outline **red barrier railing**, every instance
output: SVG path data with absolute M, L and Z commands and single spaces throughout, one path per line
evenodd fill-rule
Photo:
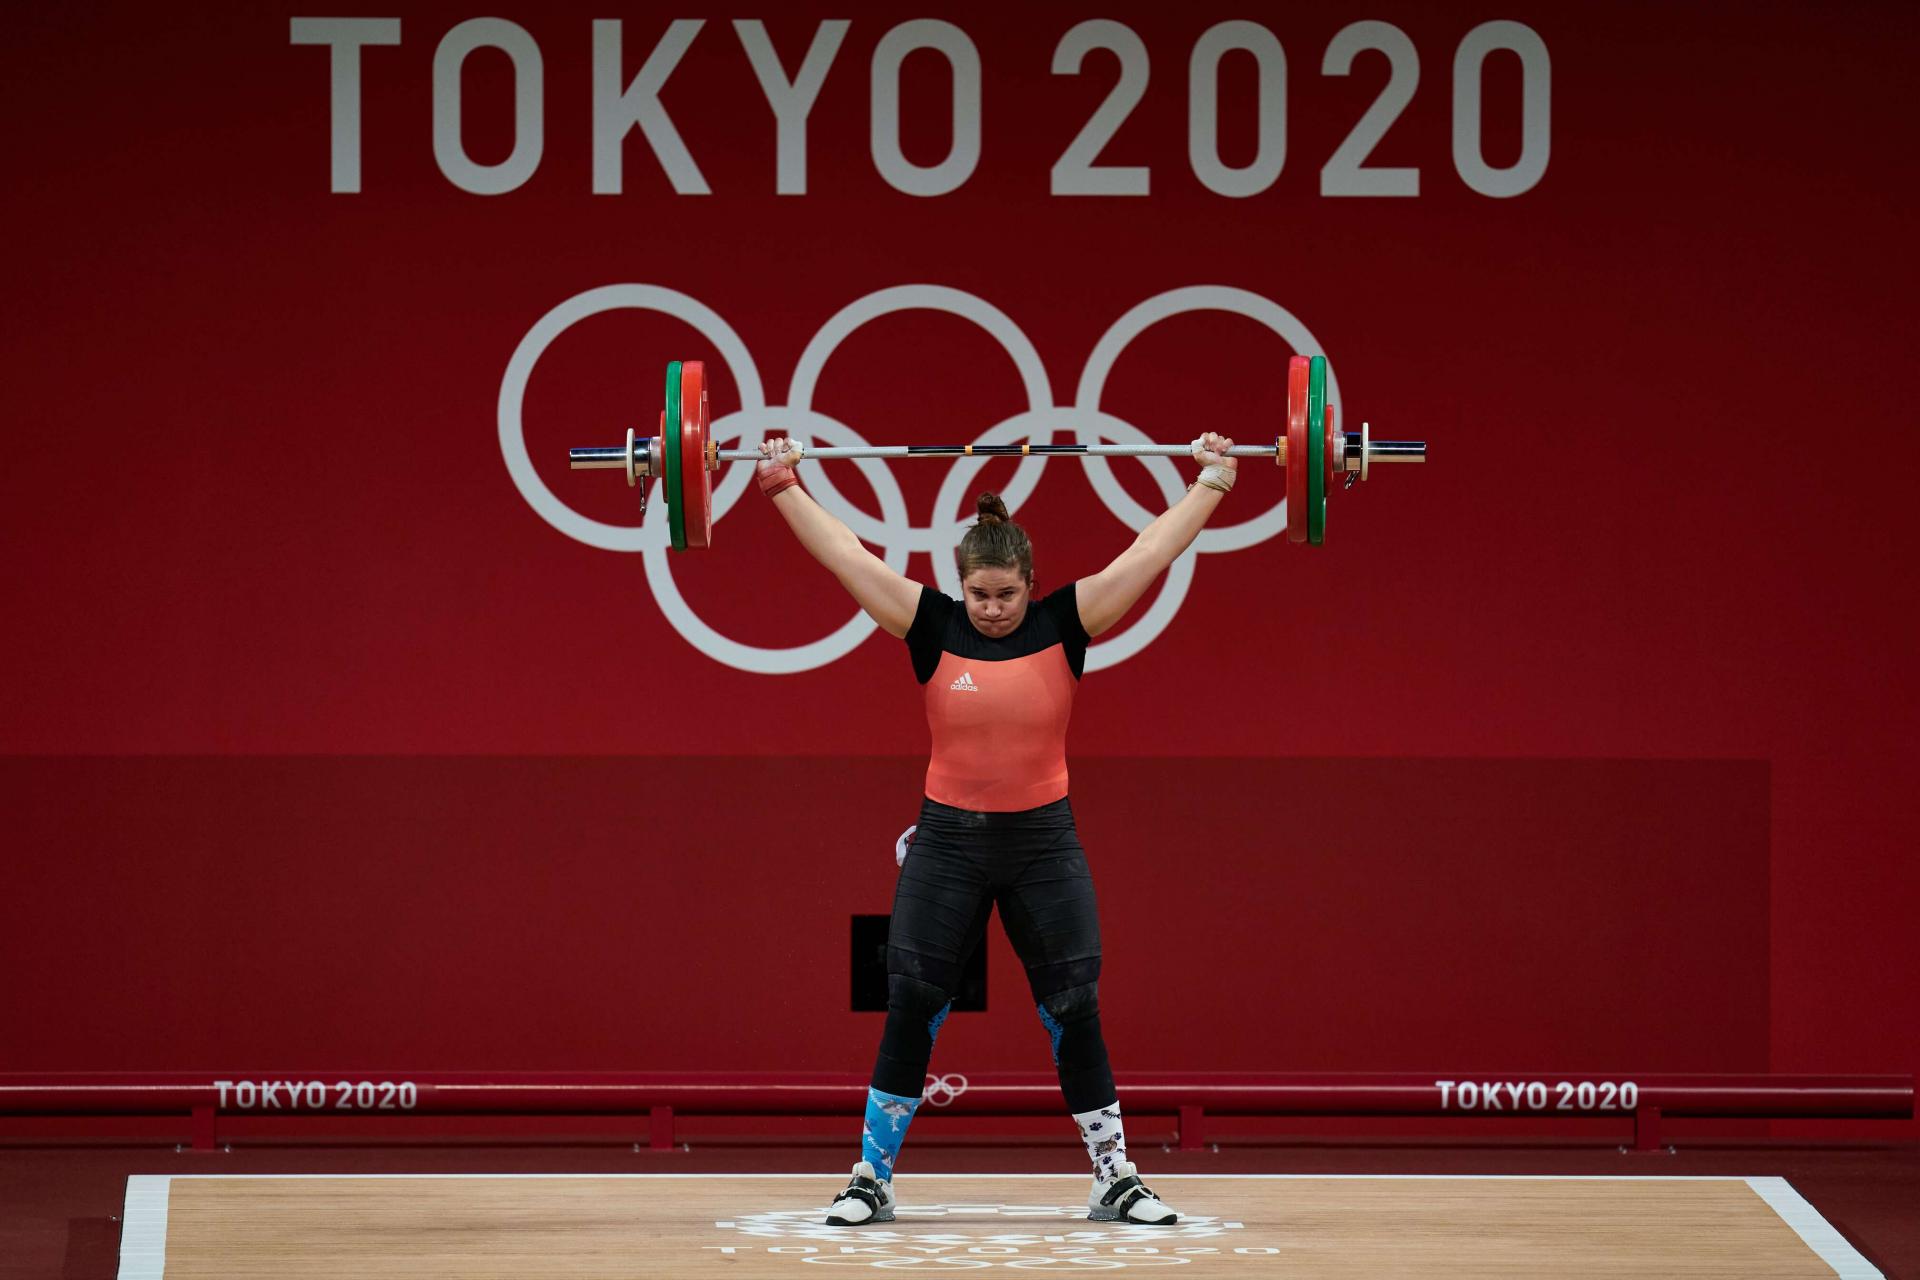
M 847 1075 L 756 1075 L 576 1074 L 497 1076 L 433 1074 L 410 1076 L 258 1073 L 228 1077 L 102 1075 L 0 1076 L 0 1115 L 191 1115 L 195 1148 L 216 1145 L 218 1116 L 280 1116 L 647 1114 L 652 1146 L 671 1146 L 674 1115 L 858 1115 L 864 1099 L 865 1078 Z M 1116 1084 L 1129 1113 L 1177 1115 L 1181 1147 L 1201 1146 L 1205 1115 L 1633 1117 L 1636 1150 L 1658 1147 L 1662 1117 L 1911 1119 L 1915 1111 L 1912 1076 L 1467 1074 L 1414 1075 L 1141 1074 L 1120 1076 Z M 1053 1075 L 948 1076 L 932 1077 L 926 1099 L 935 1108 L 968 1114 L 1011 1115 L 1052 1114 L 1062 1105 Z

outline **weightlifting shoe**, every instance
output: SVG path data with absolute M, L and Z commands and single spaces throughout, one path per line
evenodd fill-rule
M 871 1163 L 862 1161 L 853 1166 L 851 1182 L 830 1206 L 825 1222 L 829 1225 L 847 1226 L 894 1221 L 895 1197 L 889 1181 L 878 1179 Z
M 1151 1225 L 1170 1225 L 1177 1222 L 1177 1214 L 1142 1183 L 1132 1162 L 1117 1162 L 1114 1167 L 1114 1177 L 1108 1182 L 1095 1181 L 1088 1198 L 1089 1221 L 1115 1221 Z

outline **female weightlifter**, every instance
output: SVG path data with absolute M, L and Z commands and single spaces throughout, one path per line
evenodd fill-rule
M 851 1225 L 894 1220 L 893 1168 L 922 1094 L 932 1050 L 967 959 L 995 905 L 1027 975 L 1040 1020 L 1049 1034 L 1061 1089 L 1091 1157 L 1094 1181 L 1088 1200 L 1089 1219 L 1170 1225 L 1177 1215 L 1145 1186 L 1127 1157 L 1120 1108 L 1100 1025 L 1097 994 L 1101 946 L 1093 884 L 1069 803 L 1064 743 L 1072 702 L 1090 640 L 1112 627 L 1197 536 L 1236 479 L 1231 440 L 1209 432 L 1192 445 L 1203 470 L 1184 498 L 1152 522 L 1106 569 L 1035 600 L 1032 546 L 997 495 L 983 493 L 958 555 L 965 599 L 957 600 L 898 575 L 805 492 L 793 468 L 805 453 L 779 437 L 762 444 L 756 479 L 800 541 L 885 631 L 906 641 L 916 677 L 924 687 L 933 748 L 917 830 L 897 881 L 887 951 L 889 1006 L 870 1083 L 859 1163 L 829 1212 L 828 1224 Z

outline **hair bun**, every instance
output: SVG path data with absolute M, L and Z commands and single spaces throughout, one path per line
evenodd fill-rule
M 980 493 L 976 500 L 977 516 L 980 524 L 1001 524 L 1010 523 L 1010 515 L 1003 501 L 997 493 L 989 491 Z

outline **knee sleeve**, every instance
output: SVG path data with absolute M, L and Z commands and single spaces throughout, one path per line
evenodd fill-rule
M 1052 1037 L 1055 1062 L 1059 1063 L 1083 1040 L 1090 1029 L 1097 1039 L 1099 1032 L 1098 981 L 1063 990 L 1045 997 L 1037 1006 L 1038 1015 Z
M 889 975 L 888 1011 L 872 1081 L 873 1087 L 894 1095 L 916 1097 L 922 1092 L 935 1038 L 951 1007 L 951 996 L 945 988 L 900 973 Z
M 1052 1040 L 1054 1059 L 1069 1111 L 1080 1113 L 1113 1103 L 1116 1094 L 1099 1018 L 1097 980 L 1046 995 L 1038 1002 L 1037 1011 Z

